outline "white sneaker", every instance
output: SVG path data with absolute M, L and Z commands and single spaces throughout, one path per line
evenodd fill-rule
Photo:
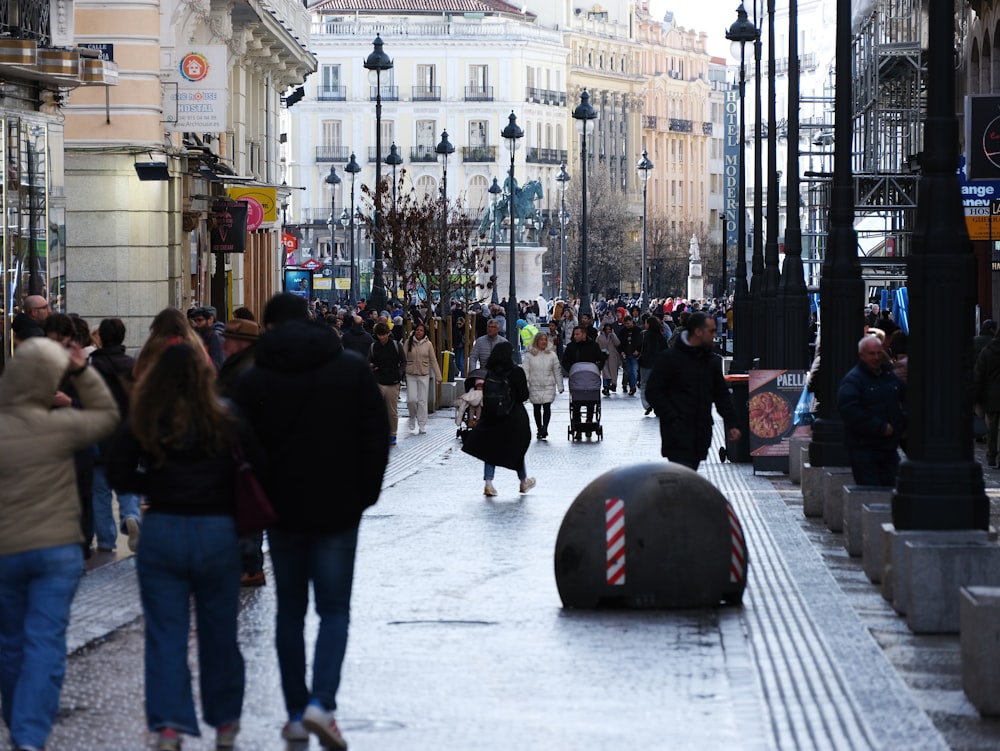
M 293 742 L 308 742 L 309 738 L 309 732 L 306 728 L 301 720 L 294 720 L 286 723 L 281 732 L 282 739 Z
M 314 704 L 310 704 L 305 710 L 301 724 L 310 732 L 316 735 L 323 747 L 346 751 L 348 746 L 338 728 L 332 711 L 327 711 Z
M 492 497 L 498 495 L 497 491 L 491 481 L 486 481 L 483 493 L 486 496 Z
M 535 478 L 528 477 L 520 483 L 520 493 L 526 493 L 537 484 Z
M 418 434 L 426 434 L 427 432 L 426 428 L 419 428 Z

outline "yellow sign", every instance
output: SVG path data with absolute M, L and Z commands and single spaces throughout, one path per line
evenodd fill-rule
M 314 290 L 328 290 L 332 289 L 332 280 L 329 278 L 318 277 L 314 277 L 313 282 L 313 286 Z
M 967 214 L 965 218 L 967 229 L 970 239 L 975 241 L 996 240 L 1000 240 L 1000 216 L 992 216 L 992 230 L 991 227 L 991 217 L 989 214 L 983 215 L 975 215 L 971 216 Z
M 341 290 L 350 290 L 350 277 L 337 277 L 335 281 L 336 283 L 336 289 Z
M 276 187 L 236 187 L 227 189 L 227 194 L 231 200 L 249 200 L 257 202 L 263 211 L 262 222 L 276 222 L 278 217 L 277 210 Z

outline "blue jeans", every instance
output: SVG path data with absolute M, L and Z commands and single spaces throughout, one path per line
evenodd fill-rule
M 496 466 L 491 464 L 485 463 L 484 466 L 484 480 L 491 483 L 495 476 Z M 526 466 L 523 460 L 517 472 L 519 480 L 524 481 L 527 477 Z
M 172 728 L 190 735 L 200 734 L 193 701 L 190 672 L 188 668 L 189 600 L 194 596 L 197 631 L 201 697 L 204 719 L 214 728 L 240 719 L 244 693 L 244 663 L 237 641 L 237 620 L 242 560 L 233 516 L 187 516 L 152 512 L 147 514 L 137 556 L 137 570 L 145 621 L 145 691 L 147 723 L 150 730 Z
M 359 531 L 356 527 L 339 533 L 321 536 L 271 529 L 268 533 L 277 599 L 276 632 L 276 647 L 286 709 L 290 717 L 302 713 L 312 698 L 328 709 L 336 709 L 336 699 L 347 642 L 354 566 Z M 313 584 L 314 606 L 320 621 L 313 657 L 312 690 L 307 689 L 304 625 L 309 599 L 309 583 Z
M 83 572 L 83 555 L 79 545 L 71 544 L 34 550 L 0 557 L 0 694 L 4 719 L 15 745 L 43 748 L 56 719 L 66 667 L 66 633 L 72 600 Z
M 636 388 L 638 377 L 638 357 L 629 355 L 624 358 L 624 372 L 627 386 L 631 390 Z
M 115 524 L 112 502 L 112 494 L 103 465 L 95 465 L 93 476 L 93 508 L 94 530 L 99 548 L 110 549 L 115 549 L 119 528 L 125 533 L 124 523 L 127 518 L 134 518 L 140 522 L 140 496 L 135 494 L 118 494 L 120 525 Z

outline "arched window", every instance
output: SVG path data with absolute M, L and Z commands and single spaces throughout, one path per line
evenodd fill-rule
M 414 186 L 416 192 L 419 197 L 436 196 L 438 191 L 437 182 L 433 176 L 428 175 L 424 175 L 416 179 Z
M 477 217 L 485 210 L 489 202 L 489 181 L 485 176 L 479 175 L 473 175 L 468 182 L 466 207 L 468 211 L 472 216 Z

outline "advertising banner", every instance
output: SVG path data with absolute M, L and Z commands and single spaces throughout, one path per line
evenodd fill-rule
M 740 156 L 739 117 L 739 93 L 735 88 L 725 92 L 724 119 L 724 147 L 723 151 L 724 165 L 724 192 L 725 240 L 729 258 L 736 259 L 738 244 L 739 180 Z
M 966 143 L 967 177 L 973 180 L 1000 180 L 1000 96 L 992 95 L 975 95 L 966 97 Z
M 794 426 L 794 412 L 806 381 L 806 370 L 771 370 L 751 369 L 749 375 L 749 397 L 748 401 L 750 454 L 753 459 L 755 469 L 788 471 L 789 438 L 812 435 L 810 426 Z
M 246 245 L 247 223 L 247 204 L 242 202 L 213 203 L 211 217 L 210 248 L 212 253 L 244 253 Z
M 277 221 L 277 208 L 276 187 L 235 187 L 227 189 L 227 195 L 233 200 L 246 201 L 248 205 L 248 231 L 253 231 L 260 227 L 262 223 L 272 223 Z
M 227 130 L 227 47 L 223 45 L 204 45 L 180 49 L 174 65 L 170 70 L 165 72 L 163 90 L 163 107 L 165 126 L 172 131 L 217 132 Z

